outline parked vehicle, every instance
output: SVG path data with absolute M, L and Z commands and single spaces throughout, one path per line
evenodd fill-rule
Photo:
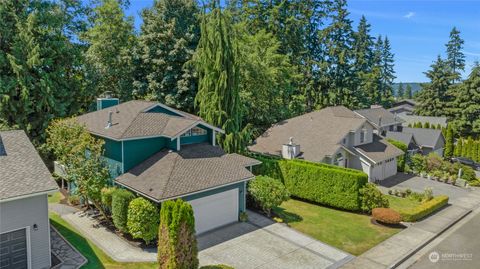
M 457 162 L 471 167 L 479 171 L 480 171 L 480 163 L 476 163 L 476 162 L 468 158 L 464 157 L 454 157 L 450 159 L 453 162 Z

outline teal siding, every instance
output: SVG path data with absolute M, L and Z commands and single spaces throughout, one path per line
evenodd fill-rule
M 110 139 L 104 138 L 100 138 L 105 141 L 104 148 L 104 153 L 103 155 L 107 158 L 112 159 L 119 162 L 122 162 L 122 145 L 120 141 L 115 141 Z
M 179 114 L 172 111 L 166 109 L 159 106 L 157 106 L 147 111 L 149 112 L 162 113 L 174 116 L 178 116 L 183 117 L 183 116 Z
M 108 99 L 97 99 L 97 110 L 100 110 L 120 104 L 119 103 L 119 99 L 117 98 L 112 98 Z
M 125 141 L 123 142 L 124 152 L 124 173 L 134 167 L 161 150 L 166 147 L 166 140 L 171 140 L 163 137 L 156 138 L 150 138 L 134 140 Z
M 239 212 L 244 212 L 245 210 L 245 184 L 244 182 L 240 182 L 235 184 L 234 184 L 203 192 L 183 197 L 182 198 L 183 200 L 188 201 L 204 197 L 237 188 L 239 189 Z
M 193 144 L 207 142 L 209 141 L 208 136 L 208 132 L 207 135 L 203 135 L 186 137 L 180 137 L 181 145 Z
M 168 148 L 175 151 L 177 150 L 177 139 L 172 140 L 168 138 L 167 141 L 168 139 Z

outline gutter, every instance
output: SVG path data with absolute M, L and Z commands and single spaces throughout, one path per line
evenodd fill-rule
M 55 192 L 58 191 L 58 188 L 54 189 L 49 190 L 33 193 L 28 194 L 24 195 L 17 196 L 4 199 L 2 199 L 1 198 L 0 203 L 13 201 L 23 199 L 37 196 L 47 194 L 47 195 Z

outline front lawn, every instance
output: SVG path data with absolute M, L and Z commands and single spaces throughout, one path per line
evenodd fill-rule
M 421 204 L 421 202 L 408 198 L 403 198 L 395 196 L 390 195 L 386 195 L 389 201 L 389 207 L 394 210 L 398 212 L 404 210 L 409 210 Z
M 372 224 L 370 220 L 370 216 L 338 210 L 291 199 L 275 209 L 274 212 L 293 228 L 314 238 L 350 253 L 354 255 L 359 255 L 400 231 L 402 229 L 385 227 Z
M 51 194 L 48 194 L 48 203 L 59 203 L 63 198 L 64 200 L 64 198 L 63 194 L 59 191 L 55 192 Z

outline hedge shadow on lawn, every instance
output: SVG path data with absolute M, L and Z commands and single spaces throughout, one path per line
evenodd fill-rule
M 275 215 L 276 215 L 281 218 L 284 222 L 289 223 L 301 222 L 303 219 L 300 215 L 290 212 L 280 206 L 275 209 L 277 209 L 275 213 Z

